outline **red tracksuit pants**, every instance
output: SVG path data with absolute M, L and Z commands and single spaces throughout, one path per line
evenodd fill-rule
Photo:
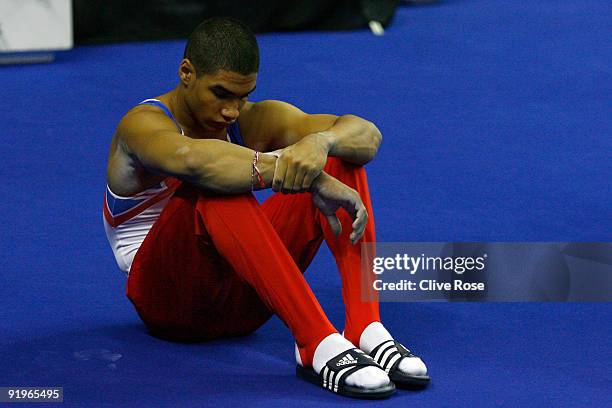
M 302 274 L 308 266 L 325 238 L 336 261 L 342 281 L 342 293 L 346 309 L 345 337 L 358 344 L 360 334 L 367 325 L 379 320 L 378 301 L 364 302 L 361 296 L 361 245 L 351 245 L 348 237 L 352 221 L 345 211 L 337 211 L 344 230 L 340 237 L 334 237 L 325 218 L 313 204 L 309 193 L 290 195 L 274 194 L 260 206 L 252 194 L 220 195 L 202 191 L 184 183 L 171 198 L 136 254 L 128 279 L 127 295 L 134 305 L 140 317 L 154 336 L 181 341 L 202 341 L 229 336 L 247 335 L 262 325 L 275 313 L 290 329 L 297 342 L 303 363 L 310 364 L 316 347 L 323 338 L 336 331 L 327 318 Z M 367 209 L 369 218 L 362 242 L 376 242 L 371 202 L 364 168 L 329 157 L 324 171 L 358 191 Z

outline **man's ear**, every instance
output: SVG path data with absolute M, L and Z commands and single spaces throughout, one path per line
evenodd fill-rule
M 181 82 L 185 87 L 189 87 L 190 84 L 195 83 L 197 76 L 195 68 L 189 59 L 183 59 L 180 64 L 178 74 L 179 74 L 179 78 Z

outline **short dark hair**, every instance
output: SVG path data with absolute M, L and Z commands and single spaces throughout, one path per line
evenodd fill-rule
M 184 51 L 184 58 L 189 59 L 194 66 L 197 74 L 213 74 L 220 70 L 230 71 L 245 75 L 257 73 L 259 68 L 259 50 L 255 36 L 248 26 L 237 20 L 229 18 L 217 18 L 208 19 L 199 24 L 190 35 Z

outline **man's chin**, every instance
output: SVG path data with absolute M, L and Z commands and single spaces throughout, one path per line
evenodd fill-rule
M 227 124 L 217 123 L 210 123 L 208 124 L 207 125 L 207 129 L 213 131 L 218 131 L 227 130 L 228 126 Z
M 227 131 L 227 127 L 220 125 L 216 125 L 209 123 L 202 123 L 201 126 L 203 131 L 201 137 L 208 138 L 214 138 L 222 140 L 226 140 Z

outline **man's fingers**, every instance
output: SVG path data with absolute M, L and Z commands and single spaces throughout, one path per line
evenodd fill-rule
M 357 210 L 354 222 L 352 223 L 353 230 L 352 235 L 351 233 L 350 238 L 353 244 L 357 243 L 361 238 L 364 234 L 367 223 L 368 215 L 366 209 L 362 206 Z
M 299 193 L 309 191 L 312 183 L 315 178 L 320 174 L 320 170 L 310 167 L 303 167 L 298 169 L 293 187 L 293 192 Z
M 294 192 L 293 189 L 294 182 L 296 177 L 296 171 L 297 173 L 296 166 L 294 165 L 289 165 L 287 168 L 286 172 L 282 186 L 281 191 L 283 194 L 292 193 Z
M 338 218 L 335 214 L 330 214 L 332 215 L 326 215 L 329 224 L 332 231 L 336 237 L 340 236 L 340 235 L 342 231 L 342 227 L 340 222 Z
M 354 201 L 350 204 L 350 210 L 346 211 L 352 216 L 353 220 L 352 226 L 353 230 L 349 237 L 353 245 L 357 243 L 361 238 L 365 230 L 366 225 L 368 216 L 367 211 L 360 198 L 357 193 Z
M 299 193 L 304 191 L 303 187 L 304 177 L 305 179 L 307 173 L 299 171 L 296 175 L 293 185 L 292 191 L 295 193 Z
M 287 162 L 281 158 L 278 158 L 277 161 L 274 174 L 272 186 L 272 190 L 276 192 L 280 191 L 283 185 L 287 168 Z
M 313 173 L 310 172 L 306 173 L 302 183 L 302 191 L 309 191 L 313 181 L 320 173 Z

